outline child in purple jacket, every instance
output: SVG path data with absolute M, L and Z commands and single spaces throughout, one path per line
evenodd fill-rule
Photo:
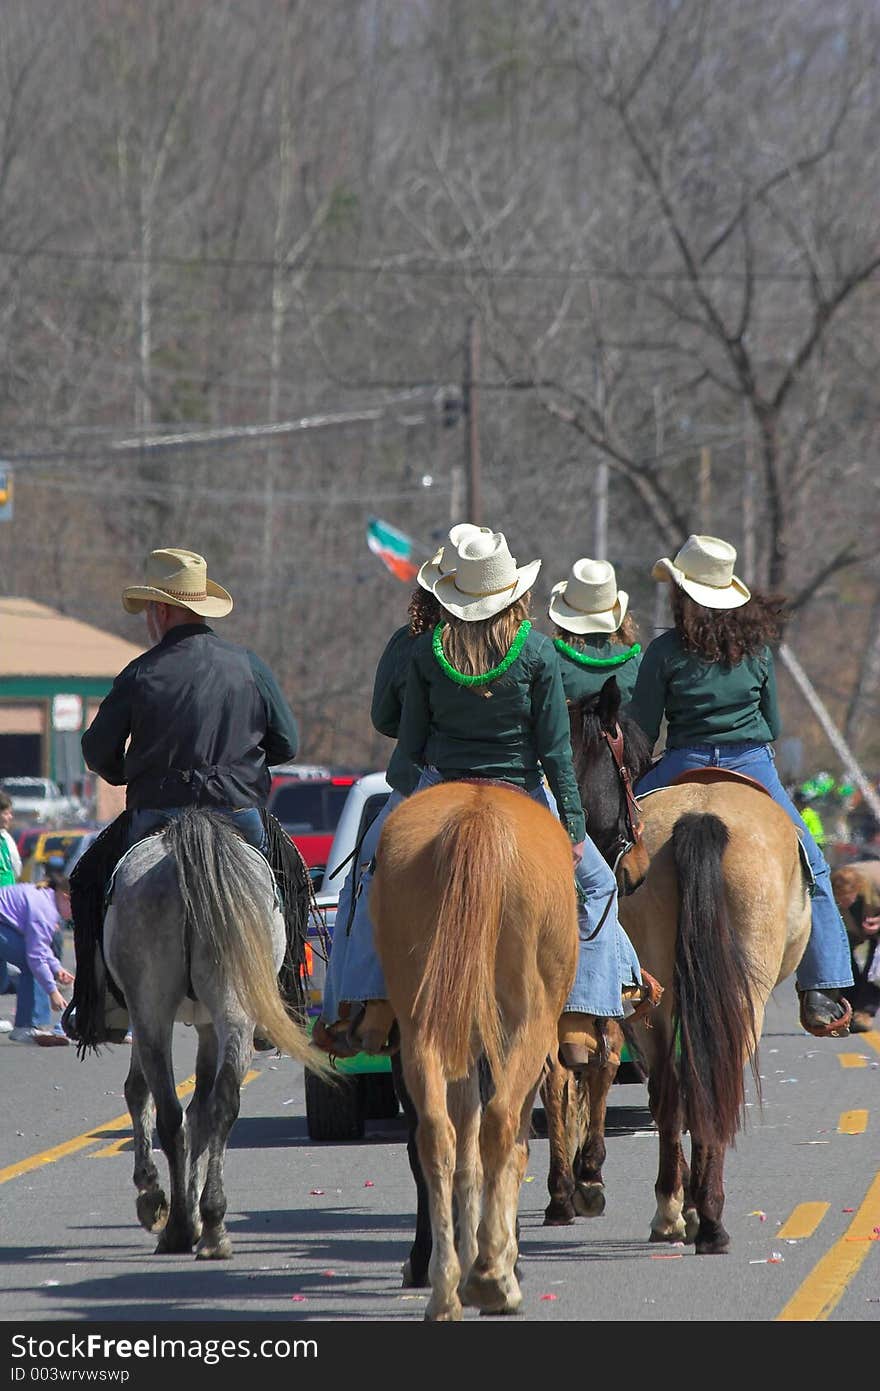
M 14 964 L 19 970 L 14 1028 L 6 1036 L 13 1042 L 56 1040 L 67 1042 L 63 1035 L 45 1029 L 35 991 L 37 986 L 46 994 L 52 1010 L 60 1013 L 68 1003 L 58 989 L 58 984 L 71 984 L 74 978 L 63 967 L 51 948 L 60 919 L 70 918 L 69 886 L 63 878 L 51 886 L 43 887 L 22 883 L 0 887 L 0 961 Z

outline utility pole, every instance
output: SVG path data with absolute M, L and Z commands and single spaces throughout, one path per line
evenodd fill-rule
M 754 585 L 756 581 L 755 508 L 755 474 L 754 445 L 751 419 L 748 406 L 744 401 L 743 405 L 744 425 L 744 444 L 743 513 L 743 576 L 747 585 Z
M 668 584 L 656 581 L 654 595 L 653 628 L 653 637 L 659 636 L 666 629 L 669 610 Z M 662 394 L 662 388 L 656 384 L 653 389 L 653 396 L 655 427 L 655 455 L 659 466 L 663 457 L 665 440 Z
M 711 493 L 711 451 L 706 445 L 700 448 L 699 481 L 699 494 L 700 524 L 703 529 L 704 534 L 710 534 L 712 522 Z
M 462 389 L 463 407 L 465 418 L 465 467 L 467 487 L 467 521 L 479 526 L 482 521 L 482 503 L 480 469 L 479 422 L 478 398 L 479 354 L 480 345 L 478 320 L 473 315 L 468 321 Z
M 594 500 L 594 532 L 593 555 L 596 560 L 607 560 L 608 532 L 608 506 L 609 470 L 607 461 L 603 454 L 600 458 L 596 468 Z M 604 376 L 602 370 L 601 358 L 597 356 L 595 364 L 595 385 L 597 406 L 604 428 L 606 404 Z

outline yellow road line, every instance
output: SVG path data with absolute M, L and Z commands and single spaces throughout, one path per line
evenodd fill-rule
M 68 1141 L 0 1170 L 0 1184 L 21 1176 L 87 1148 L 91 1145 L 107 1138 L 110 1133 L 123 1130 L 129 1134 L 108 1147 L 103 1153 L 116 1153 L 120 1144 L 131 1137 L 131 1116 L 126 1113 Z M 177 1095 L 182 1098 L 194 1089 L 195 1079 L 192 1075 L 178 1086 Z M 250 1069 L 241 1085 L 246 1085 L 261 1073 Z
M 792 1240 L 808 1238 L 815 1232 L 830 1207 L 828 1202 L 806 1202 L 798 1205 L 775 1235 L 779 1238 Z
M 863 1055 L 851 1053 L 841 1053 L 837 1055 L 840 1065 L 844 1068 L 863 1068 L 867 1066 L 867 1060 Z
M 863 1202 L 845 1234 L 817 1264 L 778 1316 L 776 1321 L 823 1321 L 827 1320 L 868 1255 L 876 1238 L 875 1228 L 880 1224 L 880 1172 L 875 1177 Z
M 868 1109 L 856 1109 L 841 1114 L 838 1126 L 838 1133 L 852 1135 L 863 1134 L 868 1126 Z

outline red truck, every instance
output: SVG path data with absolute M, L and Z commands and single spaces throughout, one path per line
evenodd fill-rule
M 316 881 L 320 882 L 340 815 L 351 787 L 360 774 L 336 772 L 329 768 L 295 764 L 272 769 L 272 785 L 268 807 L 300 850 Z

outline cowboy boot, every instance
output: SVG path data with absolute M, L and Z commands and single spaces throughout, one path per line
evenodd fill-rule
M 852 1014 L 851 1006 L 838 988 L 830 988 L 826 990 L 810 989 L 798 993 L 800 1000 L 800 1024 L 807 1032 L 817 1037 L 844 1037 L 848 1035 Z
M 642 967 L 641 970 L 642 984 L 627 986 L 622 989 L 622 996 L 624 1003 L 625 1017 L 629 1023 L 637 1022 L 659 1005 L 664 989 L 655 978 Z
M 558 1025 L 558 1051 L 559 1061 L 566 1067 L 575 1072 L 581 1071 L 589 1065 L 591 1057 L 598 1058 L 603 1046 L 602 1021 L 596 1016 L 578 1011 L 565 1011 L 560 1017 Z
M 351 1003 L 343 1002 L 339 1007 L 339 1019 L 328 1025 L 321 1017 L 316 1020 L 312 1029 L 311 1040 L 313 1044 L 332 1057 L 350 1058 L 356 1056 L 360 1049 L 350 1038 L 350 1029 L 353 1021 Z M 360 1008 L 355 1012 L 354 1019 L 360 1016 Z

